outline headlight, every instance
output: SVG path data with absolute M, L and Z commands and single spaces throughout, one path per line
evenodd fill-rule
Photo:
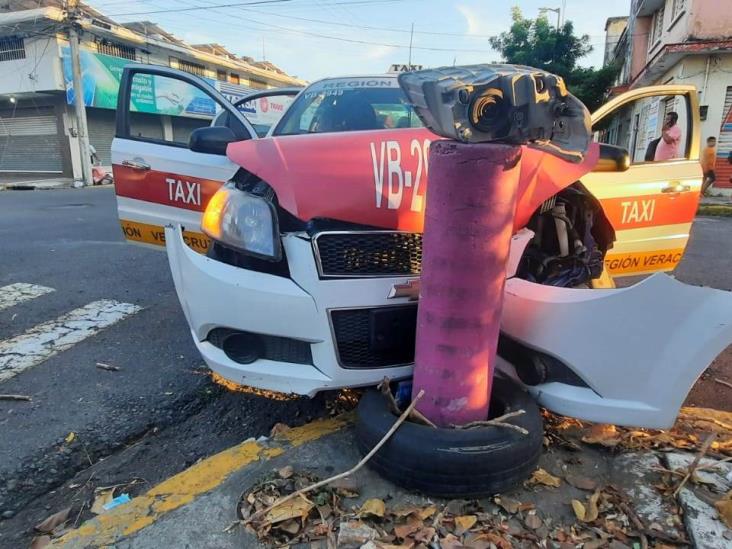
M 235 248 L 251 255 L 278 262 L 282 258 L 277 217 L 273 203 L 266 199 L 237 189 L 226 184 L 210 200 L 203 215 L 201 226 L 204 233 L 213 239 L 227 246 Z

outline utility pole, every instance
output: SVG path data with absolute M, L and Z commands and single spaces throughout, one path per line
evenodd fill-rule
M 411 71 L 412 61 L 412 49 L 413 39 L 414 29 L 414 25 L 413 21 L 411 25 L 410 38 L 409 48 L 408 65 L 408 66 Z
M 91 165 L 91 159 L 83 85 L 81 72 L 80 53 L 80 40 L 77 26 L 78 14 L 78 0 L 67 0 L 67 15 L 69 40 L 75 102 L 74 102 L 78 140 L 80 153 L 80 161 L 82 172 L 83 186 L 89 186 L 93 185 Z

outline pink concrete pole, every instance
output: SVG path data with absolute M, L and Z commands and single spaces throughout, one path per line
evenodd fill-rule
M 506 266 L 511 238 L 520 168 L 521 147 L 498 144 L 467 144 L 454 141 L 436 141 L 431 144 L 429 162 L 429 182 L 426 201 L 422 267 L 417 325 L 413 396 L 424 388 L 425 394 L 416 407 L 439 427 L 487 419 L 502 308 Z

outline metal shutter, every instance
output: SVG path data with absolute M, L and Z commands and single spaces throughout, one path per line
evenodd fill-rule
M 89 138 L 90 144 L 94 147 L 99 158 L 103 166 L 111 166 L 111 146 L 115 133 L 115 119 L 116 111 L 105 109 L 87 108 L 87 119 Z
M 211 121 L 208 119 L 201 119 L 173 116 L 172 116 L 173 141 L 177 143 L 182 143 L 188 146 L 190 135 L 194 130 L 203 127 L 207 127 L 211 125 Z
M 58 132 L 58 124 L 53 107 L 39 107 L 8 110 L 0 110 L 0 171 L 15 172 L 62 173 L 62 156 L 61 152 L 62 140 Z
M 142 137 L 152 139 L 163 140 L 163 129 L 161 117 L 158 115 L 136 112 L 129 113 L 130 127 L 130 137 Z

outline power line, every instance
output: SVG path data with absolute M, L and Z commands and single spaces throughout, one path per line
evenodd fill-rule
M 231 14 L 226 14 L 226 18 L 235 18 L 249 23 L 297 34 L 330 40 L 373 46 L 380 46 L 401 49 L 409 49 L 409 45 L 404 44 L 380 42 L 335 36 L 326 34 L 287 27 L 272 23 L 268 23 L 247 17 L 238 16 Z M 155 13 L 167 13 L 184 15 L 192 11 L 220 9 L 222 7 L 231 7 L 242 9 L 239 3 L 235 4 L 213 5 L 165 10 L 155 10 Z M 472 53 L 488 53 L 492 54 L 497 53 L 492 50 L 465 48 L 445 48 L 422 46 L 413 46 L 412 49 L 426 51 Z M 381 2 L 391 2 L 399 0 L 369 0 L 368 3 Z M 222 24 L 227 24 L 225 22 L 210 18 L 206 18 L 210 21 Z M 196 16 L 199 20 L 202 16 Z M 346 2 L 352 4 L 356 2 Z M 171 26 L 167 22 L 166 26 Z M 117 16 L 122 14 L 113 14 Z M 272 2 L 276 0 L 268 0 Z
M 117 13 L 109 14 L 108 17 L 122 16 L 141 15 L 192 11 L 210 9 L 239 7 L 252 5 L 275 4 L 290 2 L 293 0 L 253 0 L 253 1 L 224 4 L 200 6 L 184 8 L 176 8 L 153 10 L 149 11 Z
M 249 22 L 289 32 L 310 36 L 326 39 L 358 44 L 389 47 L 403 49 L 409 49 L 409 45 L 379 42 L 341 37 L 286 27 L 270 23 L 266 23 L 249 18 L 239 18 Z M 415 50 L 432 51 L 459 52 L 464 53 L 497 53 L 492 50 L 488 50 L 465 48 L 442 48 L 422 46 L 414 46 L 411 48 Z
M 310 22 L 369 30 L 375 30 L 410 34 L 411 30 L 389 27 L 385 27 L 351 24 L 343 22 L 323 20 L 322 19 L 308 18 L 291 15 L 287 15 L 270 12 L 264 12 L 260 10 L 242 8 L 238 8 L 243 11 L 254 12 L 264 15 Z M 467 38 L 486 39 L 492 37 L 489 35 L 483 35 L 459 33 L 414 30 L 413 33 L 417 34 L 437 36 L 445 36 Z
M 212 4 L 198 7 L 182 8 L 174 8 L 154 10 L 138 12 L 131 12 L 108 14 L 108 17 L 146 15 L 166 13 L 175 13 L 191 11 L 197 11 L 210 9 L 229 8 L 233 8 L 254 5 L 279 4 L 292 2 L 294 0 L 257 0 L 248 2 L 241 2 L 226 4 Z M 352 0 L 354 1 L 335 2 L 330 5 L 347 5 L 366 4 L 383 3 L 393 3 L 401 0 Z

